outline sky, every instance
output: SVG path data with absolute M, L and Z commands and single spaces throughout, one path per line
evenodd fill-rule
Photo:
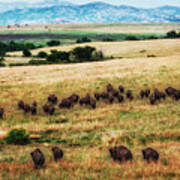
M 77 4 L 83 4 L 95 1 L 101 1 L 117 5 L 129 5 L 139 7 L 148 8 L 153 7 L 157 7 L 167 5 L 180 6 L 180 0 L 67 0 L 70 2 Z M 19 2 L 27 2 L 27 0 L 0 0 L 0 4 L 2 2 L 7 2 L 14 3 L 18 1 Z M 28 2 L 32 2 L 32 3 L 44 1 L 42 0 L 28 0 Z M 46 1 L 50 1 L 52 0 L 43 0 Z M 58 0 L 53 0 L 51 1 L 56 1 Z M 60 1 L 62 1 L 61 0 L 59 0 L 57 1 Z M 63 2 L 64 1 L 66 0 L 62 0 Z

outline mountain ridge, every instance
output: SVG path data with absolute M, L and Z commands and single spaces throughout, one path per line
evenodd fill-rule
M 147 8 L 139 8 L 131 6 L 123 5 L 114 5 L 106 3 L 100 1 L 87 3 L 88 4 L 83 4 L 79 5 L 67 2 L 65 3 L 53 1 L 51 3 L 52 5 L 48 4 L 47 6 L 36 7 L 30 7 L 22 9 L 23 8 L 18 8 L 0 13 L 0 25 L 26 24 L 45 24 L 54 23 L 52 24 L 61 23 L 108 23 L 129 22 L 127 23 L 134 22 L 145 22 L 149 23 L 156 22 L 180 22 L 180 7 L 167 5 L 161 7 L 145 9 Z M 52 4 L 54 3 L 59 4 L 59 5 Z

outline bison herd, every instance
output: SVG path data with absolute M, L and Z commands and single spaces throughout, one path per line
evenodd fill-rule
M 109 149 L 110 154 L 113 160 L 118 162 L 121 163 L 134 160 L 133 159 L 133 156 L 130 150 L 126 147 L 122 145 L 120 146 L 116 146 Z M 38 148 L 31 152 L 30 154 L 34 163 L 34 167 L 37 169 L 38 167 L 42 167 L 44 165 L 45 161 L 45 157 L 41 150 Z M 143 159 L 147 161 L 147 163 L 153 162 L 157 163 L 158 159 L 159 159 L 159 155 L 157 151 L 149 147 L 147 148 L 142 150 Z M 64 154 L 62 149 L 60 149 L 60 148 L 56 146 L 52 148 L 53 155 L 54 159 L 56 162 L 62 159 Z
M 59 104 L 58 103 L 58 97 L 54 94 L 49 95 L 47 98 L 47 103 L 43 105 L 42 104 L 42 109 L 46 115 L 54 115 L 56 108 L 57 103 L 60 109 L 68 109 L 79 103 L 81 107 L 82 106 L 86 106 L 89 107 L 93 109 L 96 109 L 97 103 L 99 101 L 103 101 L 103 102 L 111 104 L 115 102 L 119 103 L 123 103 L 126 99 L 132 101 L 135 97 L 132 91 L 133 90 L 125 90 L 125 89 L 121 84 L 117 89 L 112 86 L 112 84 L 108 84 L 103 92 L 98 92 L 94 93 L 94 97 L 91 97 L 91 95 L 87 93 L 84 97 L 81 97 L 77 94 L 73 94 L 67 98 L 63 98 Z M 150 89 L 140 90 L 139 94 L 137 97 L 141 99 L 145 99 L 143 98 L 149 99 L 150 104 L 153 105 L 162 100 L 165 100 L 167 96 L 168 96 L 177 101 L 180 100 L 180 90 L 178 90 L 172 87 L 168 87 L 163 91 L 161 91 L 156 88 L 152 92 Z M 24 111 L 24 113 L 31 113 L 32 115 L 36 115 L 37 113 L 37 103 L 35 100 L 31 105 L 26 103 L 22 100 L 21 99 L 18 103 L 18 108 Z M 0 118 L 3 118 L 4 112 L 4 108 L 0 107 Z

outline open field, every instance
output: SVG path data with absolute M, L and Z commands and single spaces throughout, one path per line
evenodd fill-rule
M 154 40 L 149 41 L 102 43 L 91 43 L 90 45 L 102 50 L 107 56 L 126 57 L 122 59 L 116 59 L 99 62 L 64 65 L 53 65 L 33 67 L 15 67 L 11 68 L 7 67 L 0 69 L 0 106 L 5 107 L 5 114 L 4 119 L 0 121 L 0 130 L 5 133 L 14 128 L 23 128 L 32 135 L 41 135 L 41 142 L 34 142 L 30 145 L 20 146 L 0 144 L 0 176 L 2 180 L 13 179 L 30 180 L 51 179 L 55 180 L 64 179 L 70 180 L 91 179 L 103 180 L 138 179 L 158 180 L 171 179 L 180 180 L 180 102 L 168 98 L 152 106 L 147 99 L 141 100 L 138 95 L 139 91 L 146 88 L 163 90 L 171 85 L 176 88 L 180 89 L 180 83 L 179 79 L 180 75 L 180 40 Z M 102 101 L 98 102 L 96 110 L 78 105 L 68 110 L 60 110 L 57 106 L 54 116 L 49 116 L 45 115 L 41 107 L 47 100 L 47 96 L 53 93 L 57 95 L 59 100 L 72 94 L 77 92 L 81 97 L 88 93 L 92 94 L 104 90 L 107 83 L 112 83 L 117 88 L 119 84 L 125 86 L 126 90 L 131 89 L 136 98 L 132 101 L 127 100 L 121 104 L 116 102 L 111 105 Z M 108 148 L 120 144 L 127 146 L 132 151 L 134 159 L 132 163 L 119 164 L 111 159 Z M 41 148 L 46 157 L 45 168 L 34 170 L 31 158 L 29 153 L 37 147 Z M 142 160 L 141 150 L 149 146 L 155 148 L 160 154 L 160 161 L 156 164 L 148 164 Z M 24 113 L 17 109 L 17 102 L 21 99 L 28 103 L 32 103 L 33 99 L 38 101 L 38 115 L 34 116 Z M 64 150 L 65 154 L 62 161 L 55 163 L 52 158 L 51 147 L 57 144 Z M 64 46 L 55 48 L 59 50 L 69 50 L 75 46 Z M 147 58 L 147 54 L 153 54 L 158 57 Z M 40 50 L 49 51 L 50 47 Z M 32 54 L 36 54 L 39 50 L 34 50 Z M 140 53 L 141 50 L 147 50 L 143 53 Z M 13 56 L 22 54 L 13 53 Z
M 78 46 L 87 46 L 87 45 L 95 47 L 103 52 L 105 56 L 109 57 L 113 57 L 118 58 L 116 57 L 128 58 L 143 57 L 147 57 L 147 55 L 154 55 L 158 57 L 164 57 L 174 55 L 180 55 L 180 39 L 166 39 L 162 40 L 155 40 L 137 41 L 133 41 L 113 42 L 96 42 L 79 44 L 62 46 L 52 47 L 47 47 L 34 50 L 31 51 L 33 55 L 37 55 L 40 51 L 50 52 L 52 50 L 68 51 Z M 22 52 L 21 51 L 19 52 L 14 52 L 8 53 L 8 55 L 13 56 L 22 56 Z M 145 50 L 144 53 L 140 51 Z
M 2 33 L 48 33 L 52 33 L 73 32 L 77 33 L 81 32 L 85 32 L 106 33 L 165 33 L 173 29 L 176 30 L 180 30 L 180 23 L 128 23 L 114 23 L 110 24 L 67 24 L 51 25 L 34 25 L 22 26 L 18 27 L 16 26 L 12 26 L 9 28 L 6 26 L 1 26 L 0 31 Z

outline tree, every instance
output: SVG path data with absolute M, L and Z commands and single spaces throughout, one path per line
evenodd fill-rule
M 42 51 L 38 53 L 37 57 L 42 58 L 46 58 L 47 57 L 47 53 L 43 51 Z
M 32 55 L 30 51 L 28 49 L 24 49 L 23 52 L 23 56 L 26 57 L 30 57 Z
M 172 30 L 172 31 L 167 32 L 166 36 L 168 37 L 166 38 L 177 38 L 178 37 L 178 33 L 177 35 L 176 31 Z
M 74 58 L 74 60 L 82 62 L 83 61 L 89 60 L 88 61 L 92 59 L 92 52 L 96 50 L 94 47 L 87 46 L 85 47 L 77 47 L 72 50 L 72 55 Z

